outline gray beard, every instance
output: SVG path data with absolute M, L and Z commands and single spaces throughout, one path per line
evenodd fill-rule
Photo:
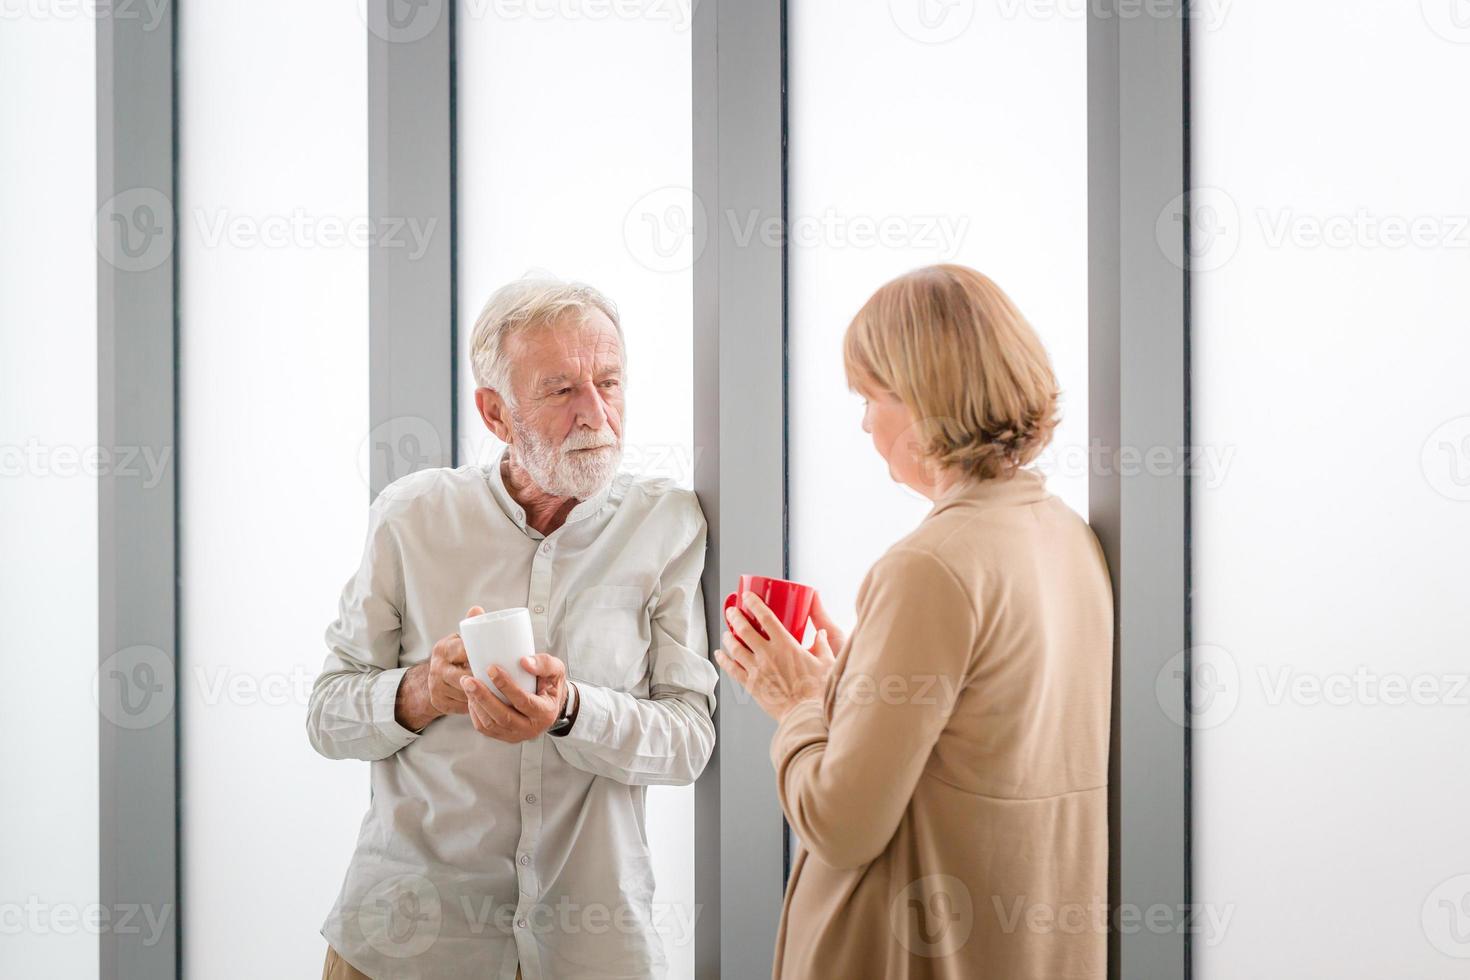
M 622 448 L 620 444 L 612 444 L 593 452 L 571 452 L 583 445 L 596 445 L 604 436 L 600 433 L 579 434 L 582 430 L 569 435 L 561 447 L 554 446 L 543 440 L 512 413 L 512 428 L 515 440 L 512 449 L 516 459 L 539 489 L 553 496 L 585 500 L 595 496 L 610 484 L 621 462 Z

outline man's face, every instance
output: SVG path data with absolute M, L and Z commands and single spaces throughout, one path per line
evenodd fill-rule
M 620 462 L 623 413 L 623 350 L 615 327 L 603 313 L 597 312 L 583 321 L 564 319 L 554 324 L 531 327 L 510 338 L 511 382 L 516 404 L 510 411 L 513 444 L 519 461 L 542 490 L 556 496 L 588 499 L 609 484 Z

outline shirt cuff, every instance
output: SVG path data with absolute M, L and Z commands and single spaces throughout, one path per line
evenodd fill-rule
M 403 727 L 396 719 L 397 694 L 403 678 L 409 668 L 402 667 L 381 671 L 373 682 L 370 694 L 372 709 L 372 722 L 377 732 L 390 741 L 399 749 L 420 738 L 420 734 Z
M 569 731 L 557 737 L 560 741 L 573 745 L 601 745 L 607 742 L 613 726 L 613 693 L 605 688 L 579 680 L 575 684 L 578 699 L 577 712 L 574 722 Z
M 809 699 L 799 702 L 789 710 L 779 723 L 772 738 L 770 752 L 772 762 L 779 773 L 783 762 L 791 753 L 805 744 L 826 739 L 828 730 L 823 701 L 815 699 Z

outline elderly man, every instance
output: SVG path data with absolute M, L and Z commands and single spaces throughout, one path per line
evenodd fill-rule
M 590 286 L 524 279 L 495 292 L 476 323 L 472 344 L 478 414 L 506 448 L 495 464 L 423 471 L 392 484 L 373 504 L 362 564 L 341 595 L 338 617 L 325 634 L 330 653 L 310 699 L 310 742 L 324 757 L 372 760 L 372 797 L 339 898 L 324 926 L 328 978 L 528 978 L 661 976 L 665 960 L 652 918 L 653 879 L 644 826 L 645 786 L 692 783 L 712 754 L 715 671 L 709 662 L 700 586 L 707 528 L 694 495 L 665 481 L 636 479 L 619 471 L 624 417 L 624 348 L 616 309 Z M 472 678 L 456 625 L 468 612 L 522 606 L 530 610 L 538 655 L 522 662 L 537 678 L 537 694 L 527 695 L 500 669 Z M 503 704 L 486 685 L 494 683 L 510 701 Z

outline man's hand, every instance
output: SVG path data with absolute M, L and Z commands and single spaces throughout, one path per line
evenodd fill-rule
M 395 710 L 395 717 L 399 724 L 412 731 L 420 731 L 431 721 L 443 715 L 468 713 L 468 698 L 460 682 L 470 676 L 467 655 L 459 633 L 453 633 L 439 640 L 432 649 L 429 660 L 411 667 L 401 680 Z M 480 606 L 470 607 L 465 619 L 484 613 Z
M 540 736 L 558 720 L 567 698 L 569 685 L 564 662 L 548 654 L 541 653 L 521 659 L 521 665 L 537 678 L 537 694 L 527 694 L 500 666 L 491 667 L 489 673 L 496 688 L 508 699 L 509 704 L 500 701 L 480 678 L 465 676 L 459 682 L 468 701 L 468 711 L 475 728 L 483 734 L 507 743 L 519 743 Z

